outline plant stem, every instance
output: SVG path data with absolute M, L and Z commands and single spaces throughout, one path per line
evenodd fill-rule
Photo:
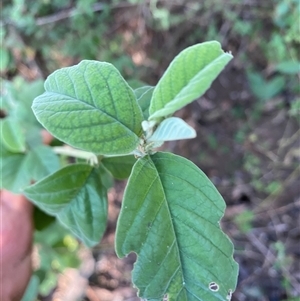
M 69 147 L 53 147 L 52 149 L 56 154 L 68 156 L 78 158 L 84 159 L 90 162 L 94 165 L 97 165 L 98 163 L 98 159 L 96 155 L 90 152 L 79 150 Z

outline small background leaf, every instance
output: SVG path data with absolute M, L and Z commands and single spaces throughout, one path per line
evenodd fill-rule
M 106 189 L 101 182 L 101 175 L 97 169 L 85 164 L 74 164 L 66 167 L 47 177 L 24 190 L 26 196 L 41 209 L 52 215 L 56 215 L 59 220 L 77 236 L 89 247 L 96 245 L 100 240 L 106 228 L 107 216 L 107 202 Z
M 116 155 L 127 154 L 134 150 L 139 142 L 139 136 L 142 132 L 141 123 L 143 117 L 133 92 L 115 67 L 108 63 L 92 61 L 82 61 L 79 65 L 58 70 L 50 75 L 45 82 L 45 93 L 34 100 L 33 105 L 33 109 L 37 118 L 48 131 L 58 138 L 74 147 L 99 154 L 112 155 Z
M 135 164 L 126 189 L 117 226 L 116 239 L 116 253 L 122 257 L 132 251 L 137 253 L 138 257 L 134 267 L 133 276 L 133 282 L 139 290 L 139 296 L 148 300 L 161 301 L 167 293 L 169 301 L 193 301 L 197 300 L 214 301 L 226 300 L 229 290 L 235 291 L 238 272 L 238 265 L 233 259 L 233 245 L 220 228 L 219 222 L 224 213 L 225 203 L 215 187 L 200 169 L 188 160 L 172 154 L 158 152 L 152 156 L 139 159 Z M 209 285 L 213 282 L 217 283 L 220 288 L 216 291 L 209 290 Z
M 105 188 L 108 190 L 114 185 L 114 180 L 111 173 L 105 168 L 103 164 L 100 164 L 98 168 L 101 177 L 101 181 Z
M 36 299 L 38 295 L 38 290 L 40 282 L 40 281 L 37 275 L 32 275 L 31 279 L 30 280 L 26 290 L 21 300 L 22 301 L 29 301 L 36 300 Z
M 300 71 L 300 61 L 283 61 L 275 66 L 275 70 L 276 70 L 282 73 L 287 74 L 298 74 Z
M 218 75 L 232 58 L 232 55 L 223 51 L 219 42 L 213 41 L 199 44 L 190 47 L 182 51 L 172 62 L 158 83 L 154 90 L 149 111 L 150 115 L 149 119 L 154 120 L 171 115 L 178 110 L 194 100 L 204 94 Z
M 31 174 L 30 169 L 33 167 L 29 164 L 28 155 L 26 154 L 18 153 L 14 153 L 9 151 L 5 148 L 3 144 L 1 144 L 1 156 L 0 165 L 1 179 L 0 183 L 2 188 L 9 190 L 15 193 L 20 193 L 22 189 L 30 184 L 31 178 Z
M 169 117 L 161 122 L 153 134 L 148 140 L 151 141 L 169 141 L 194 138 L 196 137 L 196 132 L 194 129 L 181 119 L 177 117 Z
M 23 152 L 26 150 L 25 143 L 25 135 L 17 119 L 7 117 L 3 120 L 1 120 L 1 134 L 3 143 L 8 150 L 14 152 Z
M 58 157 L 52 150 L 51 147 L 44 145 L 39 145 L 31 150 L 28 154 L 29 165 L 31 166 L 31 176 L 35 181 L 39 180 L 44 177 L 48 176 L 49 174 L 53 173 L 59 169 L 60 165 Z
M 153 92 L 154 91 L 154 87 L 148 86 L 143 86 L 145 87 L 141 87 L 135 90 L 134 91 L 135 94 L 138 101 L 139 106 L 140 106 L 143 113 L 144 119 L 147 120 L 149 116 L 149 109 Z
M 40 123 L 36 119 L 32 111 L 31 107 L 33 99 L 44 92 L 44 80 L 36 80 L 32 82 L 28 82 L 24 80 L 24 78 L 18 76 L 13 79 L 13 82 L 8 81 L 4 81 L 1 83 L 2 87 L 1 96 L 2 96 L 1 107 L 9 117 L 13 117 L 14 119 L 18 120 L 22 127 L 26 131 L 32 127 L 41 128 Z
M 21 193 L 24 188 L 30 185 L 33 180 L 37 181 L 55 171 L 59 169 L 60 163 L 56 154 L 54 154 L 51 148 L 44 145 L 40 145 L 34 148 L 30 149 L 25 153 L 17 153 L 9 151 L 1 142 L 1 158 L 0 162 L 1 184 L 1 188 L 9 190 L 15 193 Z
M 266 101 L 272 98 L 281 92 L 284 88 L 285 84 L 285 80 L 284 76 L 276 76 L 270 80 L 266 81 L 260 73 L 254 72 L 248 72 L 247 75 L 252 93 L 260 100 L 262 101 Z

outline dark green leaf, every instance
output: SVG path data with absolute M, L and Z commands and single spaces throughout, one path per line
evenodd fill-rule
M 132 89 L 128 85 L 115 67 L 108 63 L 92 61 L 83 61 L 75 66 L 61 69 L 56 71 L 48 77 L 45 83 L 45 93 L 35 99 L 33 105 L 33 109 L 38 119 L 45 128 L 56 137 L 72 146 L 99 154 L 114 155 L 118 155 L 127 154 L 133 151 L 139 143 L 139 137 L 142 133 L 141 122 L 143 118 Z
M 88 246 L 94 246 L 99 242 L 106 228 L 107 216 L 107 201 L 106 190 L 101 181 L 101 176 L 98 170 L 88 165 L 82 164 L 74 164 L 66 167 L 47 177 L 24 190 L 26 196 L 35 204 L 40 208 L 49 214 L 57 216 L 60 221 L 76 235 Z
M 136 161 L 135 157 L 132 155 L 128 155 L 130 156 L 113 157 L 109 157 L 105 158 L 101 161 L 105 167 L 106 168 L 107 168 L 116 179 L 127 179 L 129 176 L 131 172 L 133 166 Z
M 212 301 L 226 300 L 227 295 L 236 288 L 238 265 L 233 259 L 233 248 L 232 244 L 220 228 L 219 222 L 224 213 L 225 204 L 221 196 L 205 174 L 189 161 L 181 157 L 168 153 L 157 153 L 152 156 L 148 156 L 138 160 L 134 167 L 127 186 L 117 227 L 116 238 L 116 252 L 121 258 L 132 251 L 137 253 L 138 257 L 133 273 L 133 282 L 139 290 L 139 296 L 148 300 L 161 301 L 166 294 L 169 301 L 195 301 L 199 300 Z
M 33 217 L 34 225 L 34 229 L 40 231 L 44 229 L 54 222 L 56 220 L 55 217 L 51 216 L 47 214 L 43 211 L 39 209 L 39 208 L 35 206 L 34 209 Z

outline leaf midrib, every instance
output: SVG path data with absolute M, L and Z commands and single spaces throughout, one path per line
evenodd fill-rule
M 191 78 L 188 82 L 179 92 L 171 102 L 166 103 L 165 107 L 166 107 L 170 106 L 176 102 L 177 104 L 182 98 L 186 98 L 193 94 L 195 93 L 191 91 L 190 92 L 188 95 L 185 90 L 190 90 L 190 88 L 188 87 L 190 84 L 197 85 L 202 78 L 200 77 L 203 77 L 203 73 L 212 68 L 212 64 L 214 64 L 216 63 L 224 57 L 228 55 L 227 53 L 222 53 L 211 61 L 203 68 Z M 184 94 L 183 96 L 180 94 Z
M 152 163 L 156 171 L 158 180 L 162 189 L 164 196 L 164 201 L 166 205 L 168 214 L 169 220 L 171 224 L 174 240 L 174 242 L 176 246 L 176 251 L 179 261 L 179 267 L 181 271 L 182 279 L 182 283 L 184 283 L 185 282 L 184 275 L 182 267 L 182 261 L 180 253 L 180 249 L 178 243 L 176 233 L 173 222 L 172 221 L 172 217 L 168 202 L 165 194 L 165 190 L 161 180 L 160 175 L 151 157 L 149 155 L 149 160 L 151 160 L 151 165 Z M 170 278 L 169 284 L 170 286 L 171 280 L 172 279 L 173 279 L 174 275 L 174 273 L 172 277 L 172 278 Z M 182 288 L 183 290 L 183 287 Z
M 228 55 L 228 53 L 222 53 L 211 61 L 203 68 L 190 79 L 185 86 L 183 86 L 173 98 L 168 102 L 164 103 L 162 107 L 154 112 L 150 113 L 149 120 L 150 120 L 154 118 L 161 117 L 160 115 L 161 113 L 160 112 L 166 109 L 172 109 L 173 106 L 179 103 L 180 103 L 181 100 L 190 97 L 188 96 L 192 94 L 195 92 L 189 92 L 190 88 L 188 88 L 190 84 L 194 84 L 195 85 L 200 81 L 204 71 L 209 70 L 210 67 L 211 69 L 211 64 L 213 64 L 220 59 L 226 55 Z M 163 90 L 160 86 L 160 96 L 162 100 L 163 98 Z M 182 107 L 187 104 L 182 104 L 181 109 Z M 186 89 L 188 93 L 190 94 L 186 94 Z M 171 80 L 171 84 L 172 86 L 172 82 Z M 177 109 L 178 110 L 181 108 Z
M 61 94 L 57 92 L 50 91 L 46 91 L 45 94 L 49 93 L 50 94 L 54 94 L 60 96 L 65 96 L 69 97 L 71 101 L 81 102 L 88 107 L 92 108 L 90 109 L 94 111 L 96 111 L 95 110 L 100 112 L 105 115 L 116 123 L 120 124 L 127 130 L 128 130 L 137 136 L 138 135 L 129 128 L 122 122 L 113 116 L 104 111 L 97 107 L 95 107 L 92 105 L 81 99 L 75 98 L 74 97 L 69 95 L 70 94 Z M 47 111 L 54 112 L 56 112 L 55 111 L 47 109 L 49 110 Z M 63 112 L 64 111 L 60 111 L 59 113 Z M 59 102 L 62 102 L 60 99 Z M 68 110 L 67 110 L 68 112 L 70 111 Z M 68 101 L 67 99 L 66 101 Z M 94 103 L 94 100 L 93 101 Z
M 81 186 L 79 187 L 81 188 L 74 189 L 74 193 L 72 194 L 72 198 L 70 202 L 66 203 L 66 205 L 56 214 L 59 214 L 68 208 L 73 203 L 74 199 L 74 197 L 76 197 L 81 189 L 85 186 L 93 172 L 93 168 L 91 168 L 89 173 L 86 177 L 84 181 L 83 181 Z

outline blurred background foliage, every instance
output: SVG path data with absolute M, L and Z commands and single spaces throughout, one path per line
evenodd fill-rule
M 169 1 L 147 0 L 114 0 L 110 1 L 82 0 L 3 0 L 1 6 L 0 53 L 1 90 L 3 99 L 9 95 L 24 101 L 24 119 L 33 117 L 27 111 L 31 101 L 30 96 L 40 92 L 42 80 L 58 68 L 75 64 L 84 59 L 108 61 L 114 64 L 134 88 L 146 84 L 155 85 L 173 57 L 188 45 L 210 40 L 219 40 L 224 49 L 233 53 L 234 59 L 205 96 L 178 113 L 197 129 L 198 139 L 167 144 L 166 148 L 189 158 L 205 171 L 221 192 L 228 205 L 222 226 L 234 242 L 236 249 L 235 257 L 241 266 L 238 288 L 232 300 L 262 301 L 299 300 L 300 262 L 299 229 L 300 197 L 299 193 L 300 119 L 299 73 L 300 69 L 300 0 L 175 0 Z M 66 231 L 50 218 L 48 225 L 37 226 L 48 218 L 41 213 L 36 217 L 35 254 L 39 262 L 24 300 L 50 300 L 57 288 L 57 276 L 68 267 L 79 267 L 83 247 Z M 106 275 L 109 271 L 95 269 L 90 276 L 88 286 L 99 287 L 99 299 L 84 291 L 80 300 L 115 300 L 113 293 L 105 299 L 104 290 L 112 292 L 130 285 L 129 281 L 117 279 L 109 284 Z M 111 257 L 113 250 L 112 242 L 108 237 L 114 231 L 115 219 L 111 218 L 105 241 L 92 252 L 96 263 Z M 117 182 L 111 192 L 117 212 L 122 195 L 118 186 L 122 187 L 122 182 Z M 11 114 L 10 108 L 1 106 L 1 118 Z M 124 300 L 136 300 L 123 293 Z

